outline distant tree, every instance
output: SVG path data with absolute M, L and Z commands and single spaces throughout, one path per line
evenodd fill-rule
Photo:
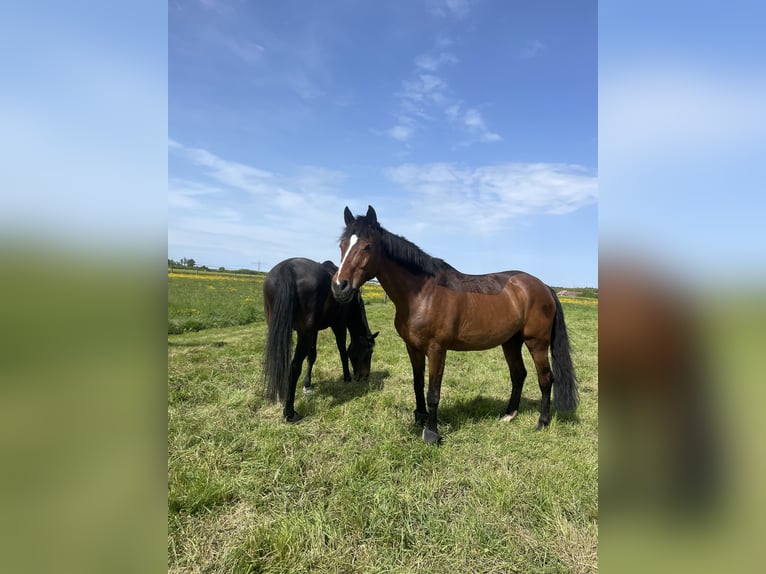
M 220 272 L 224 272 L 225 270 L 226 269 L 222 266 L 218 268 L 219 273 Z
M 192 258 L 190 258 L 185 260 L 185 264 L 187 268 L 193 269 L 195 266 L 195 260 Z

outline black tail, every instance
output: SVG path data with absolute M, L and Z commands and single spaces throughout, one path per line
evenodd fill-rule
M 556 312 L 552 329 L 551 340 L 551 347 L 554 393 L 554 405 L 557 411 L 573 411 L 578 407 L 579 397 L 576 374 L 572 362 L 570 344 L 568 336 L 562 307 L 556 293 L 550 289 L 556 303 Z
M 270 312 L 266 314 L 269 318 L 268 333 L 265 349 L 264 370 L 264 378 L 267 398 L 272 401 L 284 401 L 289 390 L 290 370 L 292 356 L 294 303 L 297 295 L 293 284 L 280 282 L 274 290 L 274 295 Z

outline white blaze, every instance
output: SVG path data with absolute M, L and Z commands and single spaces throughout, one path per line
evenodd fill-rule
M 339 268 L 336 275 L 338 279 L 336 279 L 336 284 L 340 285 L 340 279 L 339 281 L 340 273 L 344 264 L 354 245 L 358 242 L 358 236 L 354 234 L 350 238 L 348 247 L 343 257 Z

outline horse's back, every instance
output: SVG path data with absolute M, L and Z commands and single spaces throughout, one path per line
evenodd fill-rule
M 331 276 L 327 269 L 321 264 L 310 259 L 299 257 L 284 260 L 273 267 L 264 281 L 264 306 L 268 322 L 272 302 L 278 290 L 285 291 L 295 298 L 294 317 L 295 328 L 316 325 L 322 322 L 330 300 L 332 299 L 330 290 Z
M 525 338 L 549 338 L 556 307 L 552 292 L 548 286 L 531 274 L 519 271 L 504 271 L 485 275 L 461 275 L 452 278 L 447 287 L 444 280 L 435 282 L 436 288 L 424 302 L 420 315 L 428 314 L 430 326 L 423 326 L 420 337 L 439 339 L 446 348 L 459 351 L 488 349 L 503 344 L 520 331 Z
M 541 280 L 535 276 L 525 272 L 516 272 L 509 280 L 507 284 L 519 295 L 516 296 L 523 296 L 528 311 L 540 310 L 550 317 L 555 311 L 555 302 L 554 295 L 550 287 Z

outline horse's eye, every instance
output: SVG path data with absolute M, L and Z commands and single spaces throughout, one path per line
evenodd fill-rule
M 371 249 L 371 245 L 370 244 L 366 244 L 362 249 L 364 251 L 369 251 Z

